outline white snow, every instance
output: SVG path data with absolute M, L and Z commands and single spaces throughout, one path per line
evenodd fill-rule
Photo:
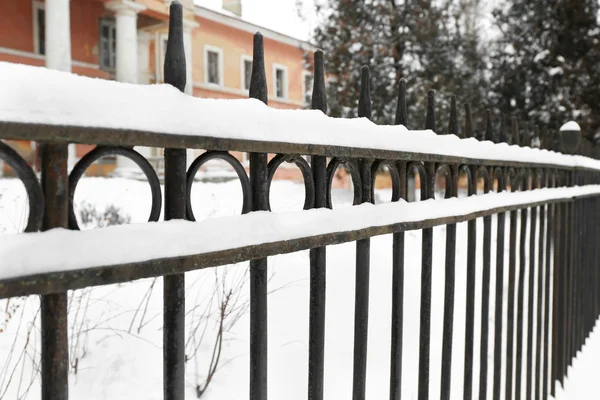
M 251 140 L 261 142 L 284 142 L 307 145 L 320 145 L 336 147 L 353 147 L 377 150 L 446 155 L 476 159 L 553 164 L 560 166 L 580 166 L 600 170 L 600 161 L 578 156 L 563 155 L 554 152 L 459 138 L 453 135 L 437 135 L 431 131 L 410 131 L 402 126 L 379 126 L 365 119 L 340 119 L 327 117 L 319 111 L 303 110 L 276 110 L 252 99 L 232 100 L 201 99 L 188 96 L 167 85 L 137 85 L 84 77 L 43 68 L 0 62 L 0 121 L 25 123 L 140 130 L 155 133 Z M 203 148 L 203 142 L 199 138 L 198 147 Z
M 340 232 L 355 232 L 374 227 L 383 227 L 401 223 L 456 216 L 467 216 L 473 213 L 503 207 L 555 200 L 600 193 L 600 185 L 590 185 L 583 187 L 547 188 L 521 192 L 490 193 L 461 199 L 457 198 L 421 201 L 413 203 L 399 202 L 376 205 L 368 204 L 334 210 L 322 209 L 284 213 L 256 212 L 240 216 L 212 219 L 200 222 L 179 221 L 124 225 L 80 232 L 62 229 L 55 229 L 45 232 L 21 234 L 6 236 L 0 244 L 0 258 L 3 264 L 0 274 L 0 278 L 4 279 L 35 274 L 139 262 L 149 260 L 210 253 L 267 243 L 274 243 Z M 64 252 L 65 243 L 69 244 L 70 252 Z
M 565 73 L 562 67 L 553 67 L 548 70 L 549 75 L 552 76 L 553 76 Z
M 560 131 L 581 131 L 581 129 L 578 123 L 574 121 L 570 121 L 564 124 L 560 127 Z

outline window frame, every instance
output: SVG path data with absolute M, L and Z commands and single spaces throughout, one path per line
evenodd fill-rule
M 223 51 L 221 48 L 209 45 L 205 45 L 203 50 L 204 62 L 204 83 L 207 85 L 220 88 L 224 86 L 224 56 Z M 208 60 L 208 52 L 217 53 L 218 55 L 218 75 L 219 83 L 209 82 L 209 78 L 208 67 L 209 69 Z
M 113 17 L 107 16 L 98 19 L 98 40 L 99 45 L 98 58 L 98 64 L 100 69 L 105 71 L 114 72 L 116 71 L 117 62 L 116 58 L 116 21 Z M 109 54 L 112 62 L 112 54 L 110 54 L 112 47 L 110 37 L 110 29 L 114 27 L 114 35 L 113 40 L 115 44 L 114 55 L 114 66 L 110 65 L 109 66 L 103 65 L 102 42 L 102 32 L 104 25 L 108 25 L 109 29 Z
M 160 32 L 156 32 L 155 42 L 156 64 L 156 69 L 158 72 L 158 83 L 164 83 L 164 64 L 166 56 L 166 52 L 168 39 L 168 33 Z
M 33 31 L 33 48 L 35 54 L 45 56 L 46 42 L 45 31 L 44 34 L 44 53 L 40 53 L 40 45 L 39 41 L 40 29 L 38 18 L 38 14 L 39 10 L 44 10 L 44 26 L 46 22 L 45 9 L 45 3 L 38 1 L 32 1 L 32 9 Z
M 306 70 L 302 72 L 302 87 L 303 101 L 304 105 L 309 106 L 311 105 L 312 97 L 312 92 L 314 85 L 314 76 L 312 72 Z M 312 84 L 310 88 L 306 88 L 306 77 L 307 77 L 310 76 Z M 308 96 L 308 102 L 307 99 L 307 94 Z
M 242 55 L 241 58 L 241 75 L 241 90 L 247 92 L 249 92 L 250 85 L 250 81 L 246 82 L 245 65 L 245 64 L 248 60 L 252 65 L 253 63 L 253 57 L 248 55 Z M 248 87 L 247 89 L 246 87 L 246 83 Z M 252 72 L 251 70 L 250 74 L 250 76 Z
M 273 63 L 273 81 L 274 99 L 287 100 L 289 95 L 289 82 L 288 67 L 284 65 Z M 282 96 L 279 96 L 277 92 L 277 71 L 280 70 L 283 72 L 283 81 Z

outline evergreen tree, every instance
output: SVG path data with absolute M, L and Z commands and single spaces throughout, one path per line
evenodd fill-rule
M 565 122 L 572 119 L 580 123 L 584 135 L 591 139 L 600 130 L 600 31 L 598 21 L 598 0 L 510 0 L 506 6 L 493 12 L 502 34 L 498 41 L 492 58 L 493 74 L 492 86 L 496 103 L 503 112 L 516 113 L 523 119 L 529 119 L 532 123 L 550 126 L 555 129 Z
M 325 5 L 317 6 L 317 14 L 322 17 L 314 35 L 315 44 L 325 52 L 326 70 L 336 78 L 329 86 L 330 115 L 334 116 L 355 117 L 358 99 L 361 65 L 368 65 L 371 70 L 371 84 L 373 107 L 373 120 L 377 123 L 393 123 L 399 79 L 407 79 L 407 94 L 409 106 L 409 126 L 416 129 L 424 127 L 426 92 L 430 89 L 436 90 L 438 107 L 441 111 L 446 108 L 451 94 L 457 94 L 459 101 L 480 103 L 484 93 L 483 75 L 479 67 L 482 61 L 477 29 L 477 15 L 480 0 L 328 0 Z

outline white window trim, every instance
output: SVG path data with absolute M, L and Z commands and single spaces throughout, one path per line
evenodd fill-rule
M 289 91 L 289 81 L 288 70 L 287 66 L 279 64 L 273 63 L 273 82 L 274 98 L 279 99 L 288 99 Z M 277 79 L 277 70 L 282 70 L 284 73 L 283 97 L 277 96 L 277 87 L 276 83 Z
M 241 80 L 241 90 L 245 92 L 247 92 L 250 90 L 245 89 L 245 83 L 246 85 L 245 78 L 245 61 L 249 61 L 253 63 L 253 57 L 248 55 L 242 55 L 241 58 L 241 74 L 240 72 Z M 249 86 L 250 82 L 248 82 Z
M 222 49 L 214 46 L 209 45 L 205 45 L 203 53 L 204 59 L 204 80 L 205 84 L 214 87 L 224 87 L 224 58 Z M 208 51 L 217 53 L 219 56 L 219 84 L 212 83 L 208 81 Z
M 156 49 L 155 53 L 156 75 L 156 82 L 160 83 L 164 82 L 164 60 L 162 57 L 163 51 L 166 56 L 166 49 L 167 48 L 163 49 L 163 44 L 165 40 L 168 40 L 168 34 L 166 33 L 157 32 L 155 38 L 155 44 L 156 42 L 155 49 Z
M 39 9 L 45 10 L 45 4 L 39 1 L 32 1 L 32 12 L 33 28 L 34 54 L 40 55 L 39 42 L 38 43 L 39 30 L 40 28 L 38 22 L 37 14 Z
M 313 79 L 313 88 L 314 86 L 314 76 L 312 72 L 306 70 L 302 72 L 302 100 L 306 105 L 310 105 L 310 101 L 308 102 L 305 101 L 305 95 L 307 91 L 306 84 L 306 77 L 310 75 Z M 311 91 L 312 93 L 312 89 L 311 87 Z

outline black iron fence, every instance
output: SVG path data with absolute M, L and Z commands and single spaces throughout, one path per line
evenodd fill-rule
M 600 207 L 600 167 L 531 162 L 495 160 L 365 148 L 175 135 L 127 130 L 0 122 L 0 138 L 35 140 L 40 143 L 41 185 L 26 162 L 0 141 L 0 158 L 11 165 L 26 186 L 31 211 L 25 232 L 58 228 L 79 229 L 72 206 L 75 189 L 86 168 L 104 155 L 118 155 L 130 158 L 144 171 L 152 190 L 152 208 L 149 221 L 158 221 L 163 205 L 160 181 L 148 161 L 129 146 L 164 146 L 164 220 L 179 219 L 195 220 L 189 201 L 194 175 L 205 162 L 219 158 L 233 166 L 243 187 L 243 213 L 269 209 L 269 187 L 276 169 L 284 162 L 295 163 L 303 174 L 307 197 L 303 209 L 331 208 L 331 181 L 340 164 L 350 171 L 354 187 L 354 204 L 373 202 L 374 179 L 383 165 L 391 176 L 393 203 L 407 198 L 407 180 L 416 173 L 420 177 L 420 200 L 433 199 L 438 182 L 444 181 L 445 198 L 457 197 L 461 181 L 471 197 L 494 191 L 525 192 L 543 188 L 549 192 L 580 187 L 591 189 L 585 193 L 564 191 L 548 199 L 485 209 L 474 213 L 295 238 L 201 254 L 32 275 L 0 280 L 0 298 L 36 294 L 41 295 L 42 335 L 42 398 L 55 400 L 68 398 L 67 290 L 128 281 L 154 276 L 164 276 L 164 399 L 184 399 L 184 280 L 186 271 L 250 260 L 250 399 L 267 399 L 267 256 L 310 249 L 310 298 L 308 399 L 323 399 L 326 283 L 326 245 L 356 240 L 356 276 L 353 379 L 353 399 L 365 399 L 369 296 L 370 236 L 393 233 L 393 288 L 391 310 L 390 399 L 400 399 L 402 383 L 404 259 L 405 230 L 422 229 L 418 398 L 429 399 L 433 226 L 446 225 L 441 398 L 449 399 L 451 385 L 464 385 L 464 399 L 478 398 L 511 399 L 547 399 L 567 374 L 567 368 L 593 328 L 600 311 L 600 285 L 598 248 Z M 484 139 L 523 146 L 540 145 L 545 149 L 573 153 L 583 147 L 590 156 L 589 146 L 579 146 L 579 132 L 556 132 L 552 135 L 522 134 L 516 122 L 495 131 L 488 111 Z M 165 66 L 165 81 L 183 92 L 186 77 L 182 33 L 182 8 L 173 1 Z M 467 269 L 465 354 L 452 354 L 456 267 Z M 475 137 L 469 106 L 465 106 L 464 130 L 460 131 L 456 98 L 452 98 L 448 129 L 437 128 L 433 92 L 429 92 L 426 129 L 464 137 Z M 268 103 L 262 35 L 255 34 L 250 97 Z M 311 108 L 327 113 L 323 54 L 318 50 L 314 56 L 314 86 Z M 69 175 L 67 171 L 67 143 L 97 144 L 97 148 L 85 156 Z M 468 221 L 467 265 L 456 266 L 457 223 Z M 358 116 L 370 118 L 369 70 L 363 68 Z M 408 125 L 404 81 L 400 81 L 396 124 Z M 474 354 L 475 298 L 481 299 L 480 354 Z M 483 242 L 481 294 L 476 296 L 476 247 L 479 240 Z M 451 382 L 452 357 L 464 357 L 464 382 Z M 209 149 L 186 170 L 186 148 Z M 243 166 L 228 151 L 249 151 L 249 177 Z M 493 332 L 494 344 L 493 362 L 488 361 L 488 340 Z M 495 262 L 496 286 L 490 287 L 491 264 Z M 507 313 L 503 313 L 504 284 L 508 285 Z M 490 299 L 493 299 L 495 320 L 489 324 Z M 479 357 L 479 376 L 474 376 L 474 358 Z M 483 218 L 483 232 L 478 232 L 477 218 Z M 479 393 L 473 393 L 473 382 L 478 380 Z M 498 230 L 493 242 L 492 225 Z M 278 154 L 268 162 L 268 153 Z M 300 155 L 310 155 L 310 164 Z M 488 391 L 488 376 L 494 382 Z M 505 266 L 508 270 L 508 282 L 504 278 Z

